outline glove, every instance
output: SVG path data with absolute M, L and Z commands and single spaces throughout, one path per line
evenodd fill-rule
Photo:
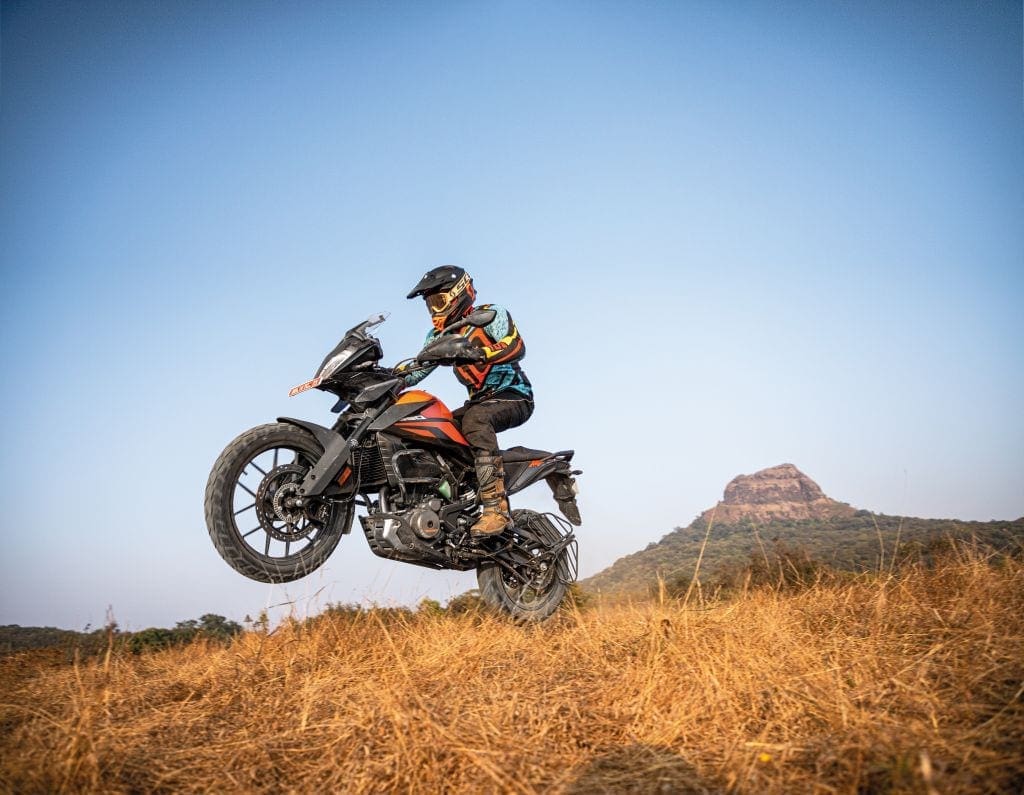
M 483 361 L 487 356 L 482 349 L 473 345 L 466 339 L 459 336 L 445 335 L 427 345 L 417 356 L 417 360 L 423 363 L 457 364 L 462 363 Z
M 485 361 L 486 355 L 482 347 L 473 344 L 468 340 L 464 339 L 464 347 L 456 354 L 455 358 L 457 363 L 477 363 Z

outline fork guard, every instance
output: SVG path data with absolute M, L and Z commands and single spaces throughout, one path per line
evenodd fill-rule
M 279 417 L 277 421 L 294 425 L 311 433 L 324 448 L 324 452 L 317 463 L 306 475 L 299 490 L 301 494 L 310 497 L 319 496 L 327 488 L 350 457 L 351 449 L 360 437 L 362 429 L 368 424 L 368 419 L 354 432 L 351 438 L 347 440 L 340 434 L 323 426 L 308 421 L 285 417 Z

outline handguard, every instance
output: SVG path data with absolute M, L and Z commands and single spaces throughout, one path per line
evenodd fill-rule
M 444 335 L 426 345 L 416 357 L 417 361 L 424 364 L 467 364 L 482 361 L 484 357 L 483 351 L 469 342 L 465 337 L 454 335 Z

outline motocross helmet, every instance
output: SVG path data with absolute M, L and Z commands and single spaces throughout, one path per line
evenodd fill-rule
M 429 270 L 407 296 L 408 300 L 420 296 L 424 298 L 432 319 L 435 330 L 439 332 L 452 320 L 464 316 L 471 308 L 476 297 L 473 281 L 465 270 L 457 266 L 445 265 Z

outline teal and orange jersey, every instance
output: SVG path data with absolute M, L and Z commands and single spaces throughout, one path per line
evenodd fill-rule
M 496 312 L 495 318 L 488 326 L 481 328 L 467 326 L 457 332 L 485 352 L 485 360 L 468 365 L 460 365 L 454 368 L 457 379 L 467 387 L 471 401 L 484 399 L 502 392 L 511 392 L 532 400 L 533 394 L 531 385 L 519 363 L 525 357 L 525 344 L 508 311 L 498 305 L 486 304 L 474 309 L 490 309 Z M 413 386 L 424 378 L 435 368 L 429 368 L 405 376 L 407 383 Z M 425 344 L 430 343 L 440 335 L 432 328 L 426 336 Z

